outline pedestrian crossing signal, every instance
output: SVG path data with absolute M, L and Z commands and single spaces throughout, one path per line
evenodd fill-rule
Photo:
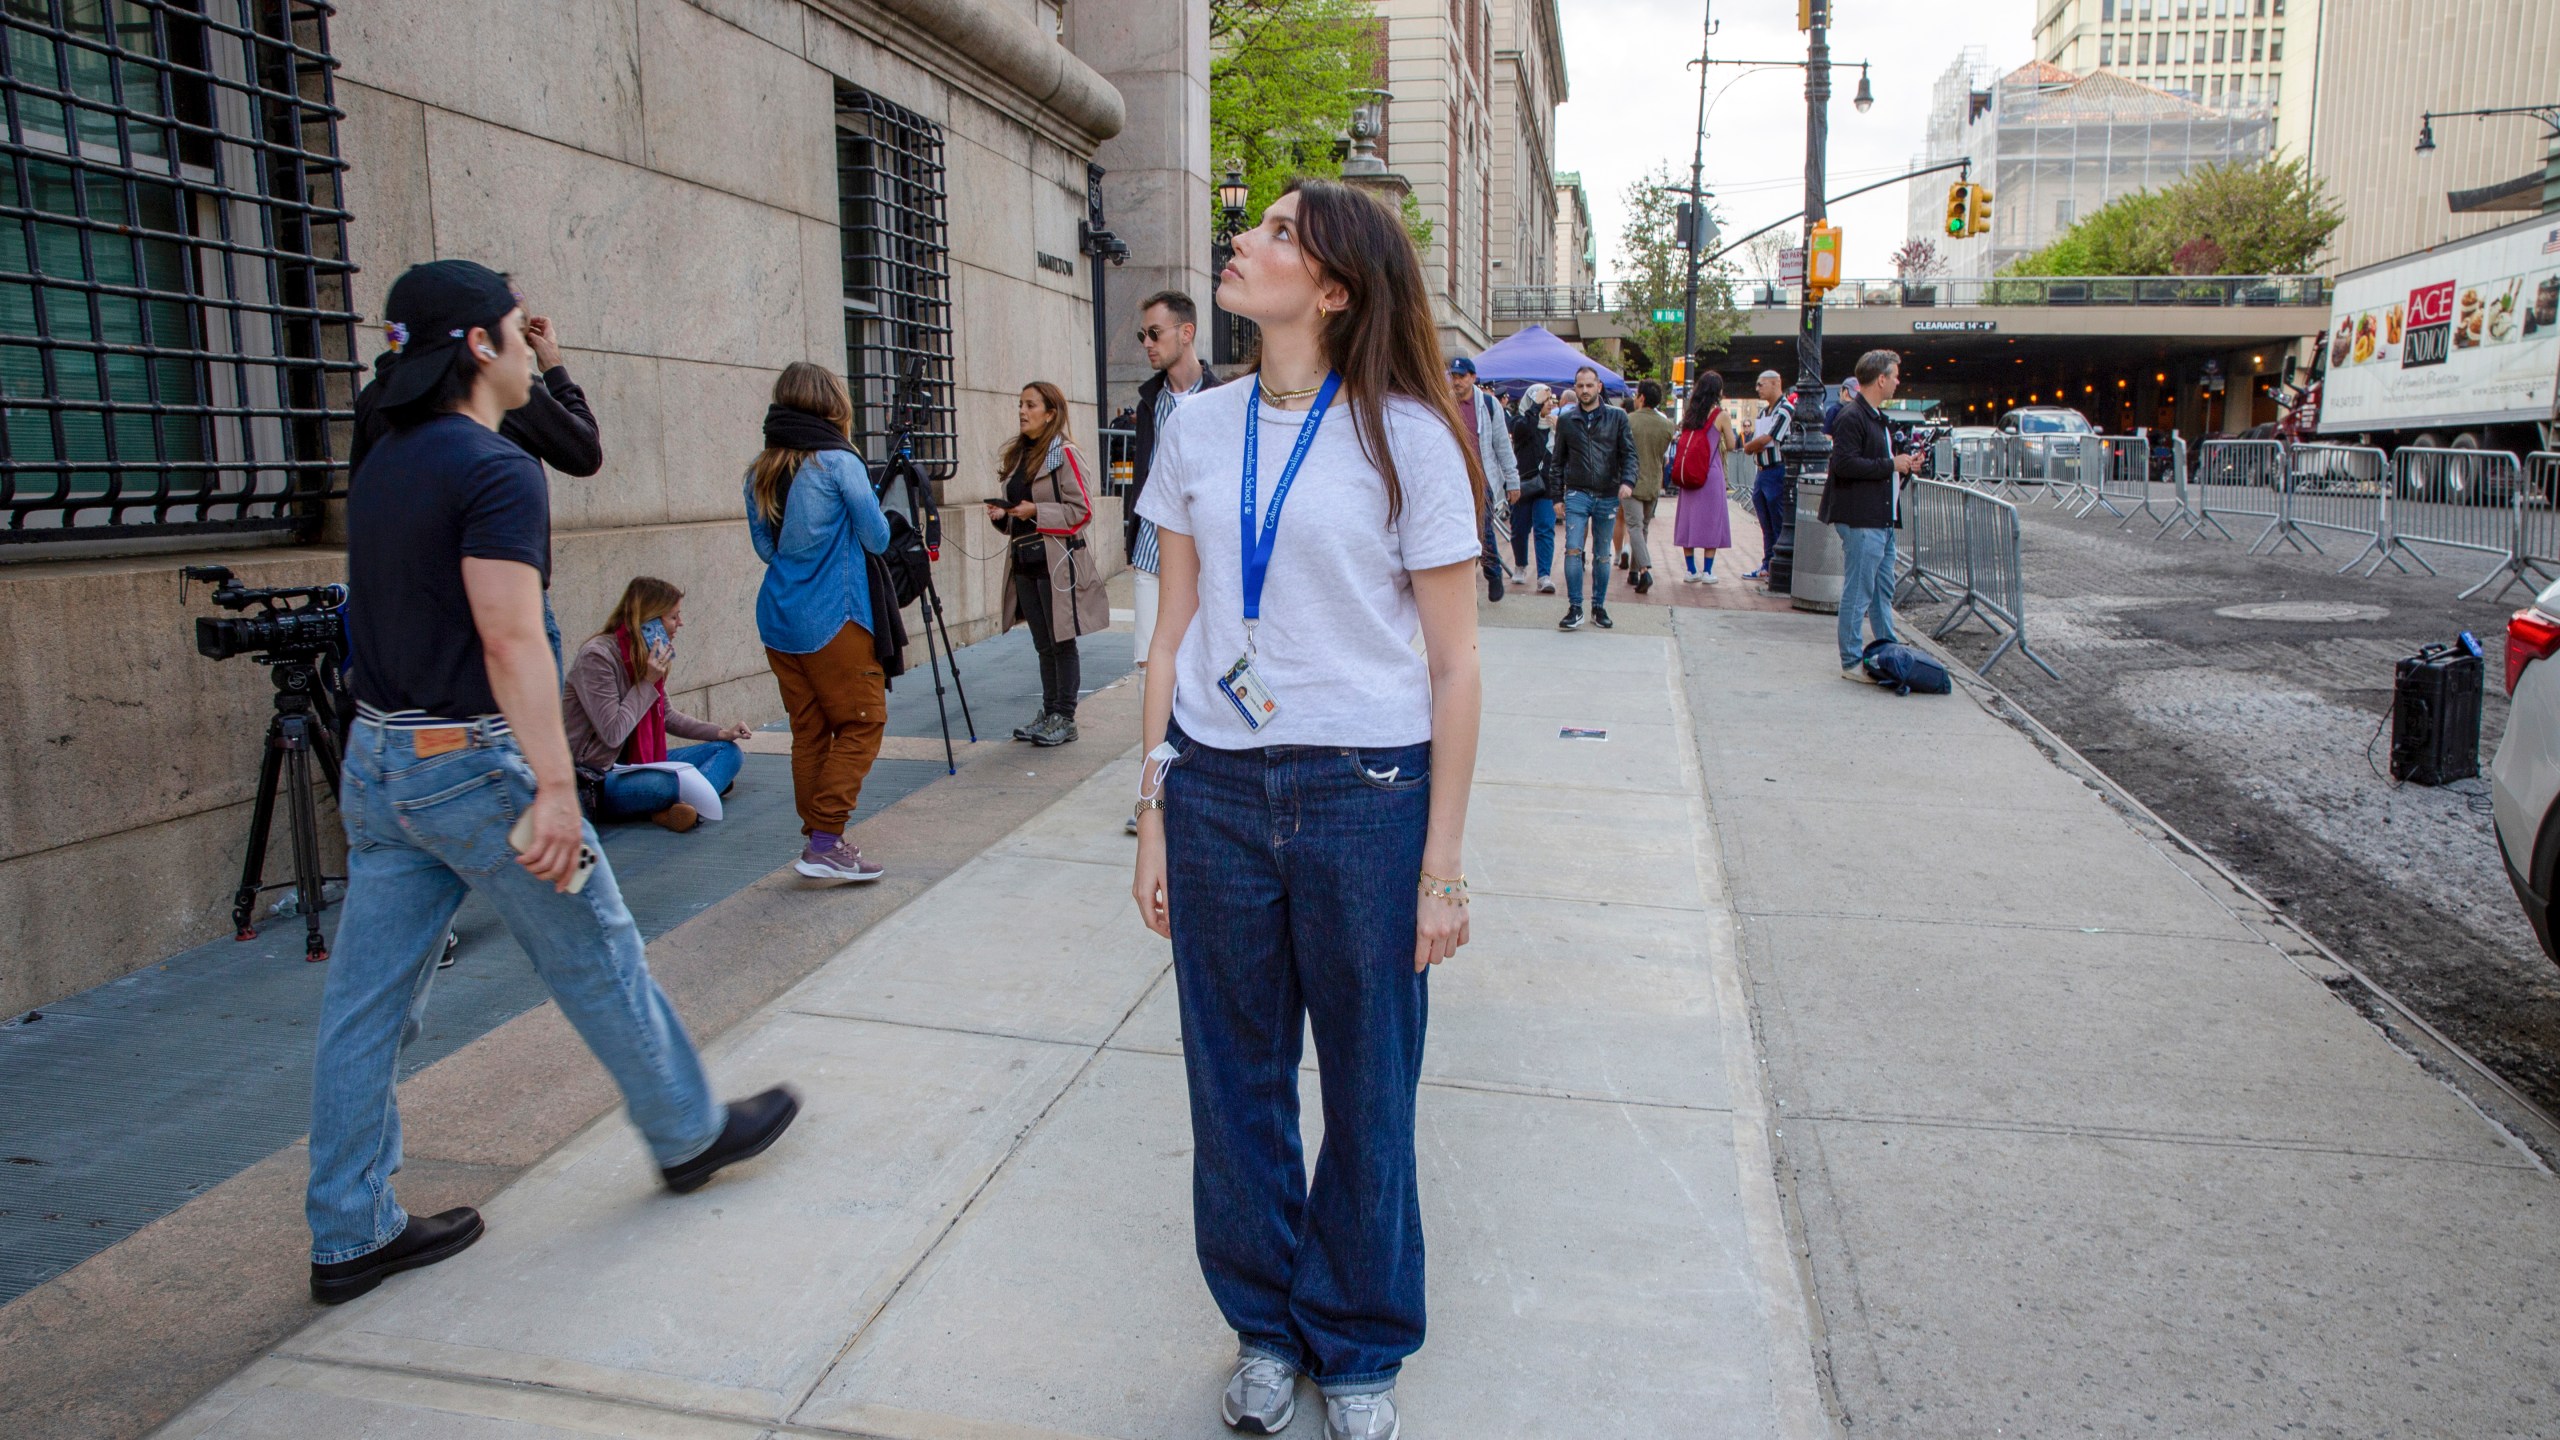
M 1992 207 L 1993 195 L 1986 185 L 1974 184 L 1967 187 L 1969 191 L 1969 211 L 1967 219 L 1967 234 L 1986 237 L 1991 234 L 1993 215 Z
M 1957 182 L 1949 186 L 1946 199 L 1945 233 L 1952 238 L 1964 238 L 1971 234 L 1970 228 L 1974 186 L 1968 182 Z

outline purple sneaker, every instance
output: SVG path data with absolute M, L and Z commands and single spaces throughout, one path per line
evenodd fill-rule
M 838 837 L 813 835 L 793 868 L 800 874 L 815 879 L 856 882 L 874 881 L 885 875 L 885 869 L 864 859 L 857 848 L 843 843 Z

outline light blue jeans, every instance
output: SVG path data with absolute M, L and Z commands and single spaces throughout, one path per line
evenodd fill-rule
M 1565 561 L 1568 605 L 1577 609 L 1583 604 L 1586 539 L 1595 536 L 1598 544 L 1590 550 L 1591 603 L 1595 608 L 1604 605 L 1611 571 L 1610 544 L 1621 501 L 1615 494 L 1602 496 L 1576 490 L 1565 495 Z
M 1842 667 L 1857 665 L 1863 657 L 1862 621 L 1878 640 L 1895 640 L 1892 618 L 1893 577 L 1896 533 L 1891 527 L 1857 527 L 1834 524 L 1843 555 L 1843 580 L 1837 630 Z
M 655 770 L 610 771 L 601 783 L 601 819 L 609 821 L 643 819 L 669 808 L 679 797 L 680 782 L 674 772 Z M 743 761 L 742 749 L 733 741 L 712 741 L 671 749 L 665 758 L 694 765 L 715 793 L 725 793 L 740 771 Z
M 563 895 L 519 865 L 505 837 L 534 800 L 534 778 L 513 739 L 477 737 L 462 749 L 420 760 L 411 732 L 360 720 L 353 726 L 342 771 L 340 808 L 349 846 L 348 886 L 323 996 L 316 1040 L 307 1210 L 314 1264 L 358 1259 L 397 1238 L 408 1222 L 390 1184 L 403 1159 L 394 1084 L 405 1019 L 428 985 L 448 927 L 467 890 L 487 900 L 528 955 L 559 1008 L 620 1087 L 630 1115 L 662 1168 L 692 1159 L 717 1139 L 727 1119 L 680 1018 L 647 971 L 642 942 L 607 862 L 600 861 L 580 894 Z

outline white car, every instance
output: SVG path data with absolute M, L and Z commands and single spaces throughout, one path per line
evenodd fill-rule
M 2505 680 L 2511 703 L 2507 725 L 2489 770 L 2497 835 L 2510 880 L 2545 953 L 2560 961 L 2554 926 L 2555 869 L 2560 869 L 2560 658 L 2560 583 L 2556 583 L 2511 618 L 2507 631 Z

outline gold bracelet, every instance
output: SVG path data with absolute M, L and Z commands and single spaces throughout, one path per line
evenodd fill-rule
M 1419 894 L 1425 898 L 1434 898 L 1462 906 L 1469 904 L 1467 879 L 1463 874 L 1453 880 L 1422 872 L 1419 883 Z

